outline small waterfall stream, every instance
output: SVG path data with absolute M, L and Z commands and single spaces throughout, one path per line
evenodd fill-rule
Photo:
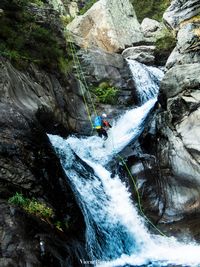
M 104 166 L 111 160 L 113 156 L 119 152 L 128 144 L 136 139 L 142 132 L 146 118 L 156 102 L 156 96 L 159 86 L 159 82 L 163 74 L 158 70 L 152 67 L 147 67 L 134 61 L 129 61 L 130 68 L 133 70 L 133 74 L 137 89 L 139 93 L 142 105 L 139 107 L 128 111 L 115 121 L 112 128 L 108 133 L 109 137 L 105 142 L 97 136 L 85 137 L 79 138 L 71 136 L 66 140 L 58 136 L 48 135 L 60 159 L 62 165 L 78 203 L 83 212 L 86 224 L 86 229 L 87 251 L 93 261 L 93 266 L 109 267 L 120 266 L 169 266 L 174 266 L 180 264 L 183 266 L 198 266 L 200 263 L 200 247 L 195 244 L 185 244 L 177 242 L 174 238 L 169 238 L 150 234 L 147 229 L 143 220 L 139 215 L 136 208 L 132 202 L 128 190 L 117 175 L 111 179 L 111 174 Z
M 127 59 L 128 64 L 133 75 L 133 80 L 138 93 L 138 96 L 141 104 L 143 104 L 149 100 L 149 99 L 157 97 L 157 96 L 159 89 L 160 82 L 162 79 L 164 75 L 163 71 L 157 68 L 151 66 L 147 66 L 134 60 Z

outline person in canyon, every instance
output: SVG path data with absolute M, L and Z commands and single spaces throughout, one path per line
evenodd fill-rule
M 112 127 L 108 121 L 107 120 L 107 116 L 104 112 L 101 116 L 96 116 L 94 122 L 94 130 L 95 128 L 98 134 L 98 136 L 102 138 L 103 137 L 105 141 L 108 137 L 108 136 L 107 132 L 105 128 L 110 128 Z

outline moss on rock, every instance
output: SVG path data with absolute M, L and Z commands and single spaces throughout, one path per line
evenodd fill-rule
M 21 62 L 24 61 L 33 62 L 47 69 L 58 68 L 59 70 L 59 62 L 64 60 L 67 57 L 66 48 L 62 39 L 51 25 L 47 23 L 42 23 L 42 17 L 44 12 L 51 12 L 47 4 L 40 0 L 34 0 L 30 1 L 26 0 L 3 0 L 0 5 L 0 7 L 4 12 L 0 19 L 0 54 L 10 59 L 18 65 L 22 65 Z M 31 10 L 37 10 L 38 14 L 36 14 Z M 37 21 L 37 16 L 41 17 L 39 21 Z M 58 15 L 58 20 L 60 19 Z
M 157 63 L 164 65 L 170 54 L 176 45 L 176 41 L 175 34 L 171 31 L 164 27 L 162 31 L 161 31 L 155 44 L 156 44 L 155 58 Z

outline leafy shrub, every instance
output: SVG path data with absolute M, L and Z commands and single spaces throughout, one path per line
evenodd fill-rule
M 61 15 L 60 18 L 63 25 L 65 27 L 75 18 L 69 15 L 65 16 L 66 15 Z
M 58 65 L 59 69 L 61 72 L 61 73 L 65 74 L 70 73 L 71 70 L 72 72 L 73 65 L 73 63 L 74 65 L 73 60 L 66 59 L 62 57 L 61 56 L 58 60 Z
M 171 0 L 131 0 L 131 2 L 133 5 L 137 15 L 139 22 L 143 22 L 141 21 L 146 17 L 154 19 L 160 21 L 162 20 L 162 17 L 164 12 L 170 4 Z
M 46 219 L 52 218 L 54 214 L 52 209 L 48 207 L 47 206 L 47 205 L 38 201 L 34 199 L 25 198 L 22 193 L 17 193 L 7 201 L 11 204 L 12 204 L 16 205 L 22 208 L 27 212 L 29 213 L 43 218 Z
M 28 205 L 23 208 L 29 213 L 36 215 L 40 217 L 47 218 L 52 218 L 53 216 L 53 210 L 45 205 L 44 203 L 41 203 L 37 201 L 32 199 L 33 200 L 28 201 Z
M 84 8 L 81 8 L 79 12 L 80 14 L 81 15 L 82 15 L 88 11 L 92 6 L 93 4 L 97 2 L 97 0 L 91 0 L 87 1 L 87 3 L 82 7 Z
M 27 205 L 27 199 L 21 194 L 17 192 L 13 197 L 9 198 L 8 202 L 11 204 L 17 205 L 23 207 Z
M 0 8 L 3 8 L 4 12 L 4 15 L 0 17 L 0 44 L 1 42 L 0 50 L 0 54 L 8 57 L 12 60 L 17 64 L 24 60 L 32 61 L 43 67 L 50 69 L 59 67 L 59 62 L 60 58 L 66 59 L 66 54 L 65 47 L 62 47 L 53 29 L 49 26 L 45 25 L 41 25 L 35 22 L 35 18 L 33 14 L 29 11 L 28 6 L 31 2 L 41 6 L 44 4 L 41 0 L 31 0 L 33 1 L 25 0 L 2 0 Z
M 105 104 L 115 104 L 117 100 L 119 90 L 116 88 L 112 86 L 109 86 L 109 84 L 105 82 L 103 83 L 101 83 L 98 87 L 94 87 L 90 90 L 97 96 L 99 102 Z

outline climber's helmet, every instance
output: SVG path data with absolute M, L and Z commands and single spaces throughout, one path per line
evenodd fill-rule
M 104 112 L 102 115 L 102 118 L 107 118 L 107 116 Z

